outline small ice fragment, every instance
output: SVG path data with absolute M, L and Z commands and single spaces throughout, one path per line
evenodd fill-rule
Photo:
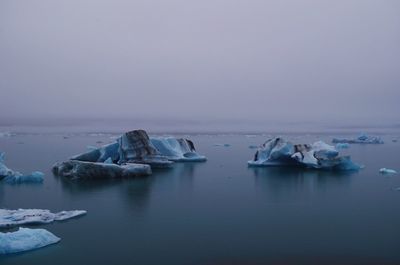
M 382 174 L 397 174 L 397 171 L 392 169 L 384 168 L 382 168 L 378 171 Z
M 252 149 L 256 149 L 259 147 L 256 145 L 249 145 L 248 148 Z
M 351 146 L 347 143 L 337 143 L 336 145 L 336 149 L 347 149 Z
M 229 147 L 232 145 L 225 143 L 227 144 L 217 143 L 213 145 L 216 146 L 225 147 Z
M 341 139 L 337 138 L 333 138 L 332 141 L 334 143 L 341 143 L 360 144 L 383 144 L 384 142 L 380 137 L 374 136 L 369 136 L 365 134 L 359 134 L 361 135 L 354 139 L 352 138 L 349 139 L 345 138 Z
M 87 212 L 83 210 L 63 211 L 57 213 L 53 213 L 48 210 L 36 209 L 22 209 L 14 210 L 0 209 L 0 228 L 10 227 L 15 226 L 27 224 L 43 224 L 50 223 L 54 221 L 60 221 L 72 218 L 86 214 Z
M 39 229 L 19 228 L 19 230 L 14 232 L 8 232 L 4 233 L 0 232 L 0 254 L 5 254 L 16 253 L 41 248 L 51 244 L 58 243 L 61 239 L 56 236 L 50 232 L 44 229 Z
M 44 174 L 42 172 L 36 171 L 32 172 L 31 174 L 25 175 L 17 171 L 14 171 L 8 168 L 4 163 L 4 153 L 0 153 L 0 181 L 2 180 L 3 181 L 10 184 L 31 183 L 39 183 L 43 182 L 43 178 Z

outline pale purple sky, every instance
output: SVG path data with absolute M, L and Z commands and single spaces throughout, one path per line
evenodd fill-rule
M 396 0 L 274 0 L 203 0 L 199 1 L 183 0 L 105 0 L 0 0 L 0 123 L 12 120 L 26 120 L 37 121 L 62 118 L 121 118 L 216 121 L 221 120 L 301 122 L 326 122 L 338 124 L 399 124 L 400 102 L 400 1 Z

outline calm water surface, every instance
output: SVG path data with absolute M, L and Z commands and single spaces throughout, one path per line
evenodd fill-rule
M 42 249 L 21 254 L 0 257 L 0 264 L 127 264 L 154 265 L 277 264 L 400 264 L 400 191 L 394 190 L 400 186 L 400 175 L 384 176 L 379 174 L 379 168 L 386 167 L 400 170 L 400 144 L 391 141 L 395 136 L 384 136 L 386 143 L 382 145 L 353 145 L 343 152 L 352 155 L 354 161 L 366 166 L 358 173 L 339 173 L 278 168 L 248 168 L 246 162 L 253 157 L 255 151 L 247 146 L 264 142 L 269 136 L 247 137 L 243 135 L 190 135 L 200 153 L 209 157 L 206 163 L 178 163 L 172 169 L 155 171 L 152 176 L 145 178 L 93 181 L 72 181 L 54 177 L 50 170 L 53 163 L 64 160 L 74 154 L 85 151 L 87 145 L 98 145 L 111 141 L 109 135 L 85 135 L 81 134 L 64 139 L 62 135 L 22 135 L 0 138 L 0 150 L 6 152 L 6 163 L 10 168 L 23 172 L 39 170 L 46 174 L 44 184 L 12 186 L 0 183 L 0 208 L 40 208 L 54 211 L 80 209 L 89 211 L 86 216 L 68 221 L 30 227 L 47 229 L 62 239 L 60 243 Z M 332 135 L 293 135 L 286 136 L 296 142 L 311 142 L 321 139 L 329 142 Z M 217 143 L 230 143 L 230 147 L 213 146 Z

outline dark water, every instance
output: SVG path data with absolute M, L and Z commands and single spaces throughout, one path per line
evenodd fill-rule
M 110 142 L 108 135 L 91 136 L 78 135 L 65 139 L 60 135 L 18 135 L 13 137 L 0 138 L 0 150 L 6 152 L 6 163 L 10 168 L 24 172 L 40 170 L 46 173 L 45 182 L 40 185 L 24 185 L 16 186 L 0 184 L 0 208 L 40 208 L 54 211 L 80 209 L 89 211 L 86 216 L 64 222 L 30 227 L 38 227 L 47 229 L 62 239 L 60 243 L 35 251 L 0 257 L 0 264 L 126 264 L 155 265 L 172 264 L 176 265 L 259 264 L 400 264 L 400 191 L 395 190 L 400 184 L 400 176 L 384 176 L 379 174 L 379 168 L 384 167 L 400 170 L 400 143 L 391 142 L 392 136 L 385 136 L 386 143 L 382 145 L 352 145 L 345 153 L 350 153 L 355 161 L 365 165 L 365 169 L 353 174 L 299 170 L 280 168 L 248 168 L 246 162 L 253 157 L 254 151 L 247 147 L 251 144 L 261 144 L 268 136 L 247 137 L 243 135 L 191 136 L 200 152 L 208 157 L 207 163 L 189 163 L 177 164 L 170 170 L 155 171 L 152 176 L 144 178 L 104 181 L 70 181 L 53 177 L 49 169 L 53 163 L 85 150 L 87 145 L 96 145 L 96 141 Z M 290 135 L 295 142 L 311 142 L 321 139 L 328 141 L 331 136 L 310 136 Z M 229 143 L 232 147 L 215 147 L 214 143 Z

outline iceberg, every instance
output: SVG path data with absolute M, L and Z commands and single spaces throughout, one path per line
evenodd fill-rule
M 378 171 L 382 174 L 397 174 L 397 171 L 392 169 L 384 168 L 382 168 Z
M 10 227 L 15 226 L 26 224 L 43 224 L 50 223 L 54 221 L 61 221 L 65 220 L 86 214 L 87 212 L 83 210 L 63 211 L 57 213 L 53 213 L 48 210 L 36 209 L 22 209 L 14 210 L 0 209 L 0 228 Z
M 42 172 L 36 171 L 35 171 L 28 175 L 24 175 L 18 171 L 14 171 L 8 168 L 4 163 L 4 153 L 0 153 L 0 181 L 3 181 L 10 184 L 31 183 L 42 183 L 43 181 L 44 174 Z
M 165 156 L 169 160 L 178 162 L 182 161 L 201 162 L 206 161 L 206 157 L 198 154 L 194 146 L 193 142 L 187 139 L 170 137 L 153 137 L 149 139 L 153 145 L 161 155 Z
M 55 164 L 52 169 L 54 175 L 68 178 L 73 179 L 90 179 L 113 178 L 126 178 L 140 176 L 146 176 L 151 175 L 152 171 L 150 166 L 145 164 L 125 163 L 120 165 L 114 164 L 94 162 L 89 162 L 73 160 L 61 162 Z
M 56 236 L 50 232 L 44 229 L 39 229 L 19 228 L 19 230 L 14 232 L 8 232 L 4 233 L 0 232 L 0 254 L 8 254 L 21 252 L 25 251 L 32 250 L 44 247 L 48 245 L 58 243 L 61 239 Z
M 339 143 L 358 144 L 382 144 L 385 142 L 379 137 L 373 136 L 369 136 L 365 134 L 361 134 L 361 135 L 354 139 L 340 138 L 334 138 L 332 139 L 332 143 Z
M 329 145 L 321 141 L 316 142 L 310 145 L 308 144 L 294 144 L 279 137 L 267 140 L 263 145 L 259 147 L 255 154 L 254 159 L 248 162 L 248 166 L 298 166 L 307 168 L 341 170 L 360 170 L 360 166 L 352 162 L 349 156 L 339 156 L 339 151 L 336 150 L 334 146 Z
M 206 161 L 206 157 L 198 154 L 195 149 L 193 142 L 187 139 L 170 137 L 154 137 L 150 138 L 144 130 L 135 130 L 122 134 L 114 143 L 108 144 L 96 149 L 91 147 L 89 151 L 72 157 L 68 161 L 56 163 L 53 167 L 53 174 L 70 178 L 111 178 L 122 177 L 145 176 L 152 174 L 151 168 L 161 168 L 170 167 L 176 161 L 192 161 L 197 162 L 202 161 Z

